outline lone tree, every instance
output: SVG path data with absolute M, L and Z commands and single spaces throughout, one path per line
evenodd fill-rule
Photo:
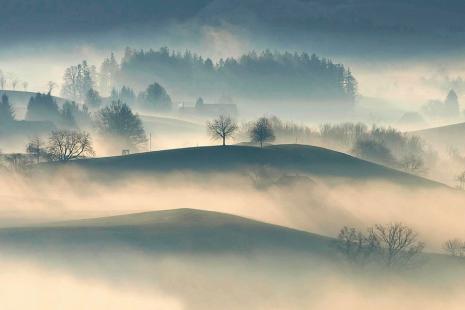
M 208 132 L 213 139 L 217 140 L 222 139 L 222 145 L 225 146 L 226 144 L 226 139 L 232 137 L 234 133 L 238 130 L 238 126 L 236 122 L 229 116 L 220 115 L 217 119 L 207 122 L 207 128 Z
M 164 87 L 159 84 L 155 82 L 147 87 L 146 91 L 139 94 L 139 102 L 143 104 L 147 108 L 152 108 L 156 110 L 163 111 L 168 111 L 172 109 L 172 102 L 171 98 Z
M 424 243 L 417 241 L 417 234 L 410 228 L 400 223 L 393 223 L 395 224 L 383 225 L 375 225 L 375 227 L 370 229 L 370 235 L 378 241 L 380 245 L 380 253 L 384 259 L 387 267 L 407 265 L 418 255 L 423 251 Z
M 133 113 L 128 105 L 119 100 L 117 101 L 113 101 L 110 105 L 99 110 L 97 114 L 97 124 L 99 129 L 102 134 L 111 138 L 119 140 L 123 144 L 122 147 L 129 148 L 139 148 L 147 142 L 146 134 L 141 121 L 138 115 Z
M 271 123 L 267 118 L 263 117 L 257 120 L 257 121 L 250 130 L 249 134 L 251 141 L 255 143 L 259 143 L 261 148 L 263 147 L 263 143 L 268 142 L 274 141 L 275 137 L 273 129 Z
M 9 101 L 9 97 L 4 94 L 1 98 L 0 105 L 0 124 L 3 124 L 11 122 L 15 120 L 15 113 Z
M 96 155 L 92 147 L 91 139 L 89 134 L 85 132 L 79 131 L 61 130 L 57 130 L 52 132 L 49 138 L 49 142 L 47 150 L 49 156 L 51 160 L 58 161 L 67 161 L 75 159 L 90 157 Z

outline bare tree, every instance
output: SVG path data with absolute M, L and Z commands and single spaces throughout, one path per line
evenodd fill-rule
M 36 136 L 37 137 L 33 137 L 27 145 L 26 148 L 26 152 L 32 156 L 36 161 L 38 163 L 40 163 L 41 158 L 47 157 L 47 151 L 45 147 L 45 144 L 40 137 Z
M 456 177 L 456 179 L 458 183 L 457 187 L 462 190 L 465 188 L 465 172 L 462 172 L 461 174 Z
M 52 132 L 49 138 L 48 153 L 51 160 L 60 161 L 67 161 L 75 159 L 83 158 L 96 155 L 92 147 L 91 139 L 89 134 L 85 132 L 78 131 L 62 130 L 58 130 Z
M 373 255 L 378 253 L 379 249 L 379 241 L 370 234 L 366 236 L 361 232 L 353 228 L 344 227 L 340 232 L 338 236 L 338 245 L 339 249 L 346 257 L 350 262 L 355 263 L 362 265 L 366 264 L 369 258 Z
M 23 82 L 22 83 L 23 89 L 25 92 L 28 88 L 28 83 L 29 82 L 25 81 Z
M 236 122 L 232 118 L 228 116 L 220 115 L 217 119 L 207 122 L 207 128 L 210 135 L 214 140 L 222 139 L 222 145 L 225 146 L 226 144 L 226 139 L 232 137 L 235 132 L 237 131 L 238 127 Z
M 47 84 L 48 93 L 51 94 L 52 94 L 53 90 L 55 89 L 57 85 L 56 83 L 52 81 L 48 81 Z
M 17 172 L 22 172 L 26 170 L 30 163 L 30 160 L 28 156 L 24 154 L 16 153 L 12 153 L 14 154 L 8 154 L 4 156 L 4 159 L 7 165 L 7 167 L 10 171 Z
M 274 132 L 272 128 L 271 123 L 266 117 L 261 117 L 263 118 L 258 119 L 256 123 L 254 124 L 249 133 L 250 138 L 252 142 L 257 143 L 259 143 L 261 148 L 263 147 L 263 143 L 266 142 L 270 141 L 274 141 L 275 137 Z
M 450 255 L 456 257 L 463 257 L 465 253 L 465 243 L 462 241 L 458 239 L 450 239 L 452 240 L 447 240 L 443 245 L 443 249 Z
M 14 90 L 16 90 L 16 88 L 19 82 L 17 79 L 13 79 L 11 82 L 12 88 Z
M 408 265 L 414 257 L 421 253 L 424 247 L 424 243 L 417 241 L 417 234 L 410 228 L 400 223 L 393 223 L 395 224 L 384 225 L 376 225 L 370 229 L 369 234 L 375 239 L 379 241 L 381 254 L 385 261 L 388 267 L 399 265 Z

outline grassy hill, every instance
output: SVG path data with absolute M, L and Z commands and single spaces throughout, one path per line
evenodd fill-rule
M 78 160 L 66 163 L 55 163 L 44 165 L 44 168 L 52 169 L 66 166 L 83 168 L 91 172 L 110 174 L 126 172 L 151 173 L 161 172 L 190 171 L 203 173 L 214 172 L 239 172 L 260 167 L 272 168 L 286 173 L 324 177 L 348 178 L 359 180 L 376 179 L 394 182 L 401 184 L 437 186 L 438 183 L 379 165 L 356 158 L 346 154 L 318 147 L 303 145 L 277 145 L 261 148 L 246 146 L 228 146 L 224 147 L 218 146 L 177 149 L 113 157 Z
M 458 123 L 455 124 L 444 126 L 425 129 L 411 132 L 413 134 L 421 137 L 427 141 L 433 144 L 438 145 L 445 147 L 454 146 L 454 147 L 465 148 L 465 123 Z
M 241 253 L 250 251 L 270 249 L 288 251 L 295 251 L 322 254 L 334 251 L 333 240 L 329 238 L 284 227 L 269 224 L 227 214 L 189 209 L 176 209 L 93 219 L 56 223 L 33 227 L 0 229 L 0 246 L 12 246 L 16 248 L 37 249 L 62 249 L 68 247 L 78 249 L 83 247 L 97 249 L 105 247 L 112 248 L 119 248 L 123 247 L 146 252 L 187 252 L 191 253 L 204 252 L 230 252 Z
M 139 115 L 145 127 L 148 132 L 152 131 L 158 134 L 189 133 L 194 133 L 205 132 L 205 126 L 192 122 L 185 120 L 178 119 L 170 117 L 166 117 L 145 115 Z

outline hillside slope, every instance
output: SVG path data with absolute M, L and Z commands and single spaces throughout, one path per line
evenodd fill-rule
M 176 149 L 114 157 L 79 160 L 66 163 L 55 163 L 44 165 L 43 168 L 77 167 L 85 169 L 91 172 L 110 174 L 126 172 L 136 173 L 146 173 L 184 171 L 191 171 L 203 173 L 214 172 L 238 172 L 263 167 L 276 169 L 285 173 L 310 175 L 324 177 L 348 178 L 357 180 L 376 179 L 383 181 L 389 181 L 401 184 L 438 186 L 438 183 L 356 158 L 346 154 L 318 147 L 303 145 L 275 145 L 261 149 L 256 147 L 244 146 L 229 146 L 223 147 L 219 146 Z
M 8 96 L 9 100 L 13 107 L 15 111 L 16 117 L 18 119 L 23 119 L 25 116 L 28 103 L 31 97 L 36 96 L 37 92 L 26 91 L 10 90 L 0 90 L 0 96 L 4 95 L 4 94 Z M 57 103 L 57 104 L 62 105 L 66 100 L 66 99 L 59 97 L 53 96 Z
M 465 147 L 465 123 L 458 123 L 455 124 L 444 126 L 425 129 L 411 132 L 413 134 L 421 137 L 432 144 L 439 145 L 444 147 L 448 147 L 452 146 L 456 147 L 461 148 Z
M 147 252 L 187 252 L 191 253 L 206 252 L 228 252 L 241 253 L 258 250 L 266 250 L 301 251 L 310 253 L 323 254 L 334 251 L 333 240 L 329 238 L 284 227 L 269 224 L 222 213 L 189 209 L 176 209 L 93 219 L 48 224 L 34 227 L 0 229 L 0 246 L 12 246 L 18 249 L 57 249 L 70 248 L 78 250 L 84 247 L 89 249 L 120 248 L 131 248 L 135 250 Z

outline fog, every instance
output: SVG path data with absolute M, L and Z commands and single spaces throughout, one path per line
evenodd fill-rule
M 434 127 L 465 122 L 464 14 L 462 1 L 318 0 L 214 0 L 128 1 L 118 0 L 84 1 L 42 1 L 4 0 L 0 12 L 0 100 L 0 309 L 462 309 L 465 302 L 465 224 L 465 162 L 462 124 L 441 130 Z M 370 254 L 372 243 L 362 247 L 363 260 L 351 259 L 338 235 L 345 226 L 367 234 L 373 226 L 401 223 L 412 229 L 416 241 L 425 242 L 423 252 L 404 265 L 387 264 L 381 245 Z M 89 134 L 95 160 L 52 162 L 49 137 L 53 129 Z M 221 114 L 230 114 L 239 127 L 235 135 L 226 139 L 226 144 L 237 144 L 244 148 L 199 148 L 219 144 L 207 132 L 207 122 Z M 250 125 L 261 116 L 274 121 L 275 140 L 264 143 L 294 143 L 270 148 L 262 165 L 260 149 L 250 141 Z M 135 115 L 112 128 L 102 128 L 98 112 L 120 98 Z M 57 96 L 45 103 L 56 118 L 26 118 L 28 101 L 36 92 Z M 65 69 L 86 62 L 90 65 L 66 93 Z M 341 124 L 345 122 L 366 124 L 365 133 L 356 133 L 362 127 L 338 128 L 324 137 L 322 124 Z M 460 240 L 460 257 L 452 257 L 445 247 L 446 240 Z M 43 140 L 36 150 L 26 147 L 36 135 Z M 358 142 L 373 143 L 366 154 L 356 148 Z M 194 149 L 145 154 L 149 152 L 190 147 Z M 9 95 L 11 112 L 1 95 Z M 67 100 L 78 102 L 65 110 Z M 149 100 L 149 84 L 156 88 Z M 356 155 L 364 161 L 333 151 Z M 320 146 L 328 150 L 295 144 Z M 123 97 L 121 87 L 129 87 Z
M 221 58 L 238 57 L 253 50 L 260 51 L 267 49 L 281 51 L 316 53 L 321 56 L 327 57 L 352 69 L 359 82 L 361 98 L 360 111 L 349 117 L 369 121 L 379 121 L 389 124 L 395 124 L 404 112 L 419 111 L 421 106 L 430 100 L 444 99 L 450 89 L 454 88 L 458 93 L 460 101 L 464 101 L 463 86 L 459 79 L 464 76 L 465 70 L 461 64 L 464 58 L 458 53 L 450 53 L 446 52 L 430 55 L 412 57 L 404 55 L 387 57 L 385 54 L 370 60 L 356 53 L 352 54 L 341 53 L 339 47 L 322 50 L 318 44 L 313 43 L 297 46 L 269 41 L 261 41 L 239 28 L 231 26 L 202 26 L 193 31 L 184 26 L 174 26 L 167 32 L 144 33 L 137 36 L 129 36 L 117 33 L 111 34 L 104 37 L 92 35 L 76 40 L 69 40 L 65 38 L 59 42 L 48 39 L 43 42 L 15 42 L 7 49 L 0 49 L 0 69 L 9 77 L 29 82 L 28 90 L 35 92 L 47 92 L 47 82 L 53 81 L 61 86 L 65 68 L 85 60 L 98 68 L 105 58 L 113 51 L 118 59 L 123 56 L 125 46 L 137 49 L 157 49 L 166 45 L 176 51 L 183 52 L 188 49 L 206 58 L 217 60 Z M 277 108 L 283 104 L 278 100 L 274 107 L 260 104 L 260 100 L 253 100 L 236 96 L 244 116 L 251 112 L 255 114 L 264 113 L 285 114 L 290 110 L 288 105 L 293 103 L 297 107 L 304 104 L 288 97 L 286 107 Z M 196 98 L 177 91 L 171 94 L 175 102 L 194 102 Z M 299 118 L 299 113 L 288 114 L 295 118 Z M 250 108 L 258 103 L 257 109 Z M 54 93 L 59 96 L 59 88 Z M 375 103 L 383 103 L 381 108 Z M 209 94 L 199 94 L 207 97 Z M 305 116 L 312 117 L 311 113 Z
M 1 197 L 3 204 L 0 220 L 3 226 L 15 226 L 25 223 L 39 223 L 126 214 L 149 211 L 183 208 L 188 208 L 224 212 L 275 224 L 335 237 L 343 226 L 352 226 L 364 230 L 378 223 L 402 222 L 414 228 L 431 251 L 440 252 L 444 241 L 454 238 L 465 238 L 465 229 L 461 223 L 465 211 L 462 206 L 465 198 L 464 192 L 445 187 L 431 188 L 405 187 L 382 181 L 352 181 L 349 186 L 343 178 L 336 179 L 310 176 L 316 183 L 284 186 L 276 185 L 263 189 L 257 187 L 254 173 L 228 174 L 209 173 L 205 174 L 182 172 L 152 176 L 125 174 L 113 176 L 113 182 L 85 170 L 66 169 L 52 177 L 40 177 L 28 178 L 18 175 L 1 178 Z M 276 178 L 282 173 L 275 171 Z

